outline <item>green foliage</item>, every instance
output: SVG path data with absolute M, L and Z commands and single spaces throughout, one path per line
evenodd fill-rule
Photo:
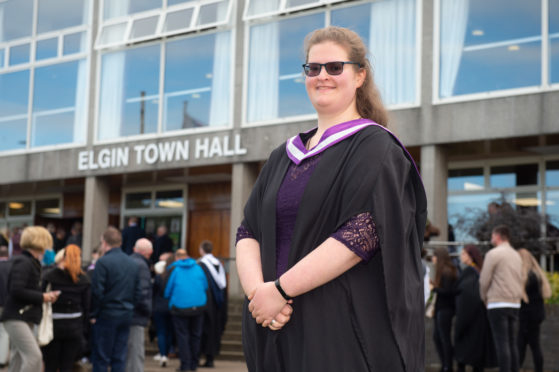
M 559 272 L 550 273 L 546 272 L 547 277 L 550 283 L 552 291 L 552 295 L 548 300 L 547 298 L 546 303 L 551 304 L 559 304 Z

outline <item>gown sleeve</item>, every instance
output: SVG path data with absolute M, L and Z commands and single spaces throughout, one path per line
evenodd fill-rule
M 375 224 L 370 213 L 366 212 L 355 215 L 346 222 L 336 231 L 330 236 L 339 241 L 358 256 L 365 262 L 368 262 L 375 254 L 379 248 L 379 240 Z
M 250 238 L 255 239 L 254 235 L 251 233 L 243 223 L 240 223 L 242 224 L 238 227 L 236 235 L 236 243 L 237 243 L 241 240 L 246 238 Z

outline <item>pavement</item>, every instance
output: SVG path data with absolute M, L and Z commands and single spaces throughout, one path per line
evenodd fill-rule
M 233 361 L 215 360 L 215 368 L 204 368 L 200 367 L 197 371 L 202 372 L 248 372 L 245 362 Z M 146 355 L 145 367 L 144 372 L 175 372 L 176 369 L 179 368 L 179 362 L 178 358 L 173 358 L 169 359 L 169 362 L 166 367 L 160 367 L 159 362 L 153 360 L 153 355 Z

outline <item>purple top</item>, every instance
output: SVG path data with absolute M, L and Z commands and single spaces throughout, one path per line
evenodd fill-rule
M 276 201 L 276 267 L 277 277 L 281 276 L 288 269 L 288 260 L 291 241 L 299 206 L 306 186 L 321 157 L 323 151 L 372 123 L 368 120 L 360 119 L 336 125 L 326 130 L 319 142 L 313 149 L 307 151 L 304 144 L 314 133 L 315 129 L 299 135 L 288 141 L 287 152 L 292 162 L 279 189 Z M 378 249 L 378 237 L 374 222 L 369 212 L 357 214 L 351 218 L 335 232 L 331 236 L 342 243 L 365 261 L 370 260 Z M 246 238 L 254 238 L 250 232 L 241 224 L 237 232 L 237 241 Z M 293 144 L 302 157 L 298 158 L 290 153 L 289 143 Z M 366 125 L 362 125 L 365 121 Z

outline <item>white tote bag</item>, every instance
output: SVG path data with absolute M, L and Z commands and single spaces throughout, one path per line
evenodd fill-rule
M 52 303 L 48 302 L 43 302 L 42 307 L 43 312 L 41 320 L 38 326 L 37 336 L 38 340 L 40 346 L 44 346 L 48 344 L 52 341 L 53 337 L 53 326 L 52 307 Z M 46 291 L 49 292 L 51 288 L 50 282 L 47 286 Z

